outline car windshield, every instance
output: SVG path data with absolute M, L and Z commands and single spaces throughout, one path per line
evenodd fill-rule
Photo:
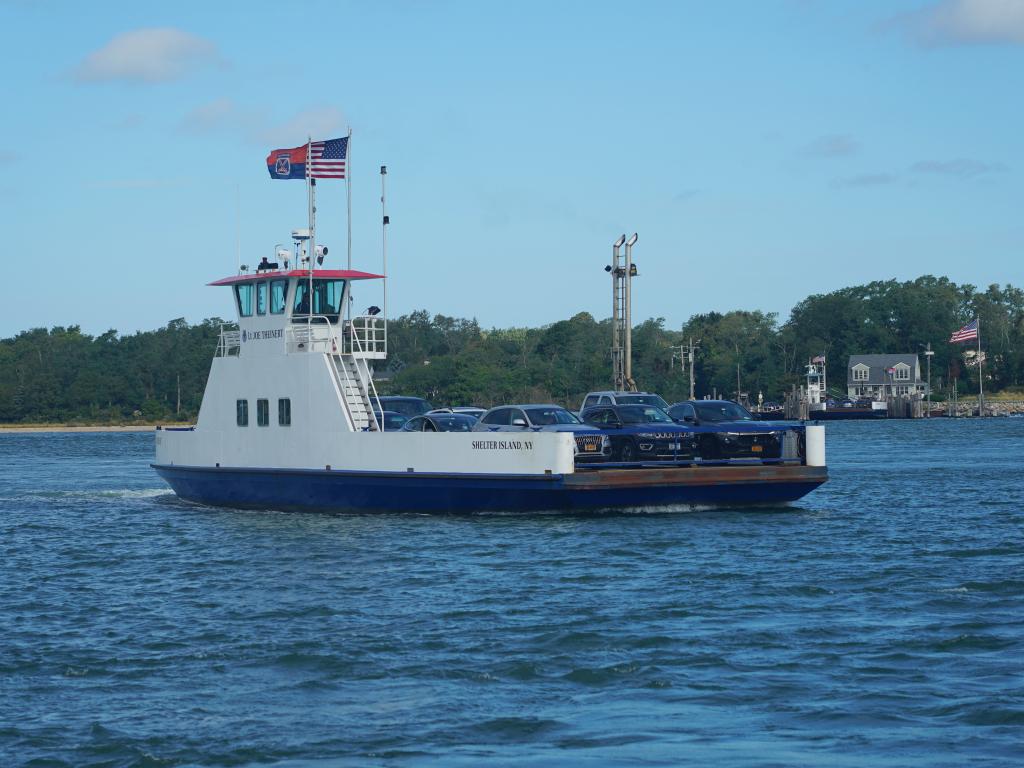
M 698 415 L 701 421 L 713 422 L 740 421 L 753 420 L 753 416 L 740 405 L 730 402 L 699 402 L 694 404 Z
M 631 405 L 635 404 L 642 405 L 649 405 L 664 409 L 668 409 L 668 404 L 664 399 L 657 395 L 647 394 L 616 395 L 616 401 L 621 405 Z
M 385 429 L 392 430 L 400 429 L 408 419 L 403 415 L 395 413 L 393 414 L 384 414 L 383 417 Z
M 434 416 L 433 420 L 439 431 L 446 432 L 470 432 L 477 420 L 471 417 L 457 414 L 446 416 Z
M 418 398 L 412 398 L 390 397 L 386 396 L 379 399 L 379 405 L 383 405 L 385 410 L 389 410 L 398 412 L 410 418 L 428 412 L 431 408 L 430 404 L 426 401 Z
M 572 413 L 562 408 L 552 407 L 545 408 L 530 408 L 524 409 L 527 417 L 533 426 L 541 426 L 557 424 L 578 424 L 582 422 Z
M 658 423 L 673 423 L 673 419 L 664 411 L 660 407 L 650 406 L 631 405 L 629 406 L 623 406 L 618 409 L 621 422 L 631 424 Z

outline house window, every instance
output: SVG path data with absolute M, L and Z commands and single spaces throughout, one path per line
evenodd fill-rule
M 266 399 L 257 399 L 257 425 L 262 427 L 269 426 L 269 401 Z
M 278 400 L 278 408 L 279 426 L 291 426 L 291 417 L 290 398 L 282 398 Z
M 910 380 L 910 368 L 904 365 L 895 367 L 894 378 L 896 380 Z
M 853 368 L 853 381 L 867 381 L 869 376 L 869 369 L 866 367 L 859 366 Z
M 243 427 L 248 426 L 248 401 L 243 399 L 236 400 L 236 422 L 238 426 Z
M 901 385 L 896 388 L 897 394 L 904 396 L 909 395 L 909 387 L 905 385 Z

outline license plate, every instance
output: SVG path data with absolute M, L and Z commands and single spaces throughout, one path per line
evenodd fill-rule
M 752 445 L 751 448 L 752 452 L 762 452 L 763 448 L 763 446 L 759 445 Z

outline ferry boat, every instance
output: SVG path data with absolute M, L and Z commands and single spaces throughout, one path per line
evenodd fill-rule
M 387 311 L 351 314 L 352 286 L 386 279 L 385 275 L 348 269 L 324 269 L 318 262 L 327 250 L 314 247 L 311 230 L 294 230 L 294 252 L 278 250 L 275 262 L 264 259 L 256 270 L 241 272 L 209 284 L 231 291 L 238 326 L 222 328 L 195 426 L 157 428 L 154 469 L 181 498 L 202 504 L 240 508 L 332 511 L 450 513 L 676 509 L 697 506 L 782 503 L 797 500 L 827 481 L 823 426 L 806 426 L 805 440 L 789 439 L 790 446 L 807 446 L 776 459 L 622 465 L 578 464 L 575 460 L 577 445 L 572 433 L 393 432 L 382 430 L 375 409 L 374 367 L 387 357 Z

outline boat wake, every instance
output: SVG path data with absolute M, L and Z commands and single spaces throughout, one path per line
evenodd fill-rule
M 77 490 L 41 491 L 30 494 L 38 498 L 57 499 L 143 499 L 156 498 L 162 496 L 173 496 L 173 492 L 168 488 L 158 488 L 141 489 Z

